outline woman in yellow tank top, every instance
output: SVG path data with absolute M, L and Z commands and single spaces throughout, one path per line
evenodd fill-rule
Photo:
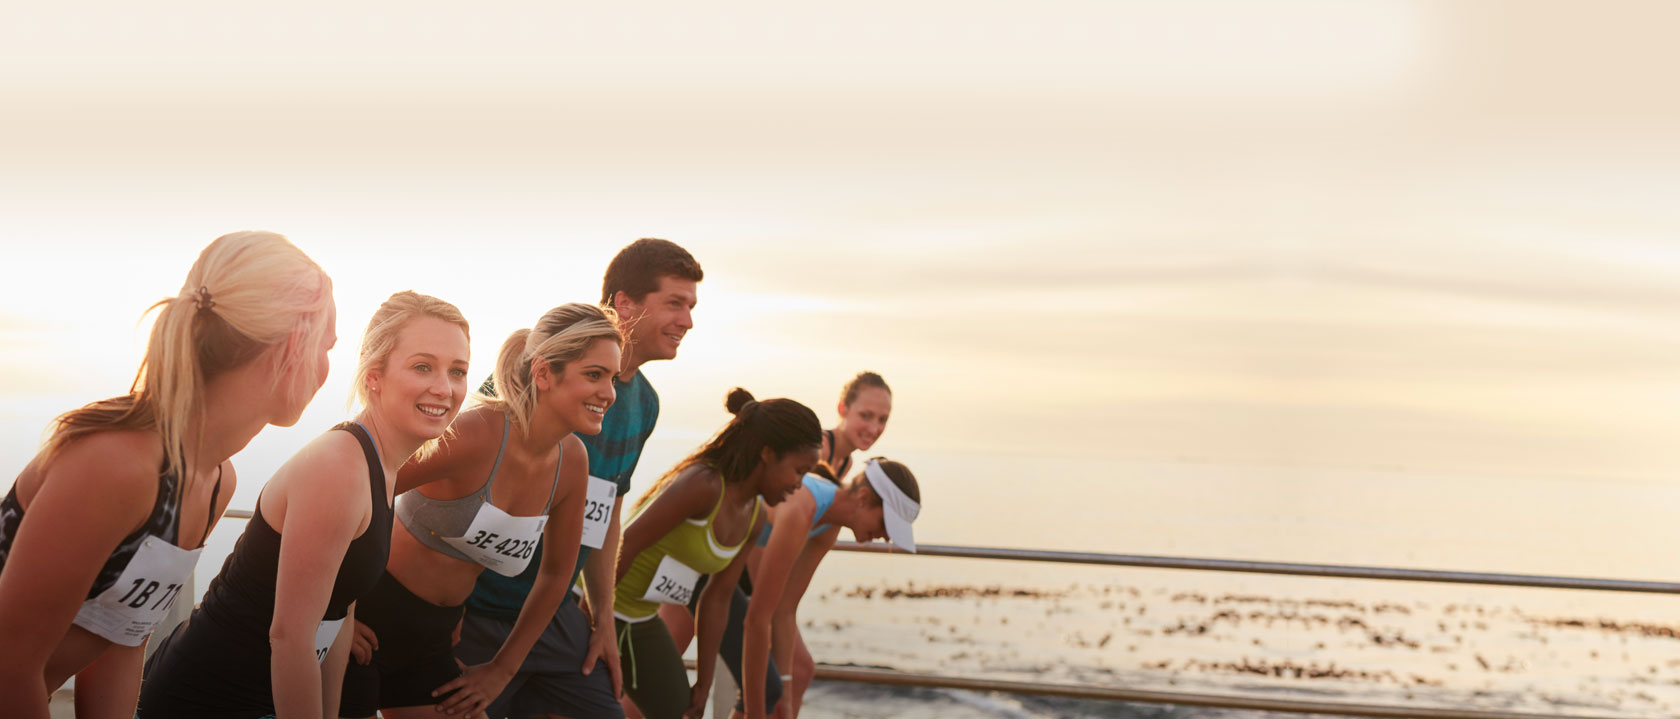
M 716 436 L 658 480 L 635 505 L 624 531 L 617 571 L 614 608 L 620 634 L 620 652 L 628 695 L 647 719 L 675 719 L 682 716 L 700 717 L 707 699 L 733 590 L 746 561 L 741 547 L 763 527 L 759 500 L 775 506 L 802 486 L 802 476 L 816 465 L 821 437 L 820 424 L 812 410 L 790 399 L 754 400 L 749 392 L 738 387 L 729 393 L 725 405 L 735 416 Z M 690 689 L 679 651 L 656 611 L 660 603 L 687 604 L 703 575 L 715 575 L 700 594 L 697 625 L 700 657 L 696 684 Z

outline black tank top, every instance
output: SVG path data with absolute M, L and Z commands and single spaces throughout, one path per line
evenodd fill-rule
M 842 458 L 843 462 L 839 465 L 835 465 L 835 457 L 837 448 L 835 442 L 835 436 L 833 430 L 823 430 L 823 436 L 827 440 L 829 451 L 823 462 L 827 463 L 839 481 L 844 479 L 853 461 L 849 453 Z
M 273 615 L 281 535 L 268 524 L 261 514 L 260 496 L 256 511 L 219 573 L 206 590 L 201 607 L 203 614 L 224 627 L 255 633 L 265 647 Z M 350 604 L 373 587 L 384 570 L 388 557 L 392 525 L 392 510 L 385 500 L 385 476 L 372 440 L 362 426 L 353 422 L 345 422 L 332 429 L 350 432 L 361 444 L 368 467 L 372 518 L 366 530 L 351 542 L 340 565 L 323 620 L 335 620 L 345 617 Z
M 162 641 L 146 662 L 137 715 L 144 719 L 253 719 L 273 714 L 269 635 L 273 617 L 280 537 L 261 514 L 260 501 L 256 512 L 190 618 Z M 350 604 L 375 586 L 387 561 L 392 527 L 392 511 L 385 499 L 385 478 L 375 447 L 365 429 L 351 421 L 333 427 L 356 436 L 368 466 L 372 518 L 367 529 L 350 543 L 337 574 L 323 620 L 344 619 Z
M 178 474 L 168 467 L 166 459 L 158 474 L 158 489 L 154 504 L 142 526 L 123 538 L 106 560 L 84 600 L 96 597 L 115 583 L 148 535 L 157 536 L 180 546 L 178 513 L 180 508 L 177 498 L 180 483 Z M 0 572 L 4 567 L 24 515 L 15 484 L 0 503 Z M 190 549 L 202 546 L 214 521 L 222 470 L 218 466 L 218 473 L 212 494 L 204 536 Z

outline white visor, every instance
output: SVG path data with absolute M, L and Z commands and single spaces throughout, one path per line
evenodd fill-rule
M 870 460 L 864 468 L 864 473 L 872 488 L 882 500 L 884 524 L 889 538 L 896 546 L 913 553 L 916 551 L 911 524 L 919 514 L 919 504 L 910 498 L 888 477 L 875 460 Z

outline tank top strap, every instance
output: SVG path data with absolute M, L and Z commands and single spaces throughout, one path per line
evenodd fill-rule
M 706 516 L 705 524 L 710 527 L 714 522 L 718 513 L 723 505 L 728 487 L 727 483 L 719 472 L 720 486 L 720 491 L 717 499 L 710 513 Z
M 832 470 L 833 462 L 836 449 L 835 436 L 833 431 L 824 429 L 822 433 L 824 440 L 828 445 L 828 455 L 824 458 L 824 462 L 829 465 Z
M 336 427 L 352 434 L 361 446 L 369 469 L 369 484 L 373 510 L 376 516 L 385 503 L 385 492 L 386 480 L 384 470 L 375 443 L 367 429 L 358 422 L 346 422 Z
M 195 546 L 200 547 L 204 546 L 217 515 L 216 510 L 219 499 L 219 491 L 223 476 L 223 465 L 218 465 L 217 477 L 213 486 L 209 504 L 207 510 L 207 517 L 205 527 L 200 540 Z M 175 544 L 180 547 L 181 522 L 177 521 L 175 528 Z M 181 499 L 184 503 L 184 490 Z

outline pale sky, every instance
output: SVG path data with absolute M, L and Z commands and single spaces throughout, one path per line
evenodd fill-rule
M 290 3 L 257 9 L 205 2 L 90 8 L 40 4 L 0 21 L 0 233 L 8 250 L 0 296 L 0 371 L 12 379 L 0 460 L 21 467 L 53 413 L 127 388 L 143 336 L 134 325 L 143 307 L 175 291 L 198 249 L 225 231 L 257 227 L 287 234 L 336 278 L 341 322 L 333 374 L 299 429 L 259 437 L 281 455 L 340 416 L 357 334 L 381 297 L 410 287 L 457 303 L 474 325 L 475 375 L 487 373 L 501 338 L 561 301 L 595 301 L 606 260 L 636 236 L 662 236 L 687 246 L 707 268 L 696 323 L 678 361 L 648 367 L 664 402 L 661 437 L 704 436 L 723 421 L 722 393 L 734 385 L 805 400 L 829 423 L 838 383 L 864 367 L 885 373 L 899 400 L 883 451 L 894 447 L 1654 478 L 1680 470 L 1680 334 L 1680 98 L 1673 89 L 1675 9 L 1663 3 L 1235 2 L 855 3 L 821 9 L 766 3 L 599 6 Z

